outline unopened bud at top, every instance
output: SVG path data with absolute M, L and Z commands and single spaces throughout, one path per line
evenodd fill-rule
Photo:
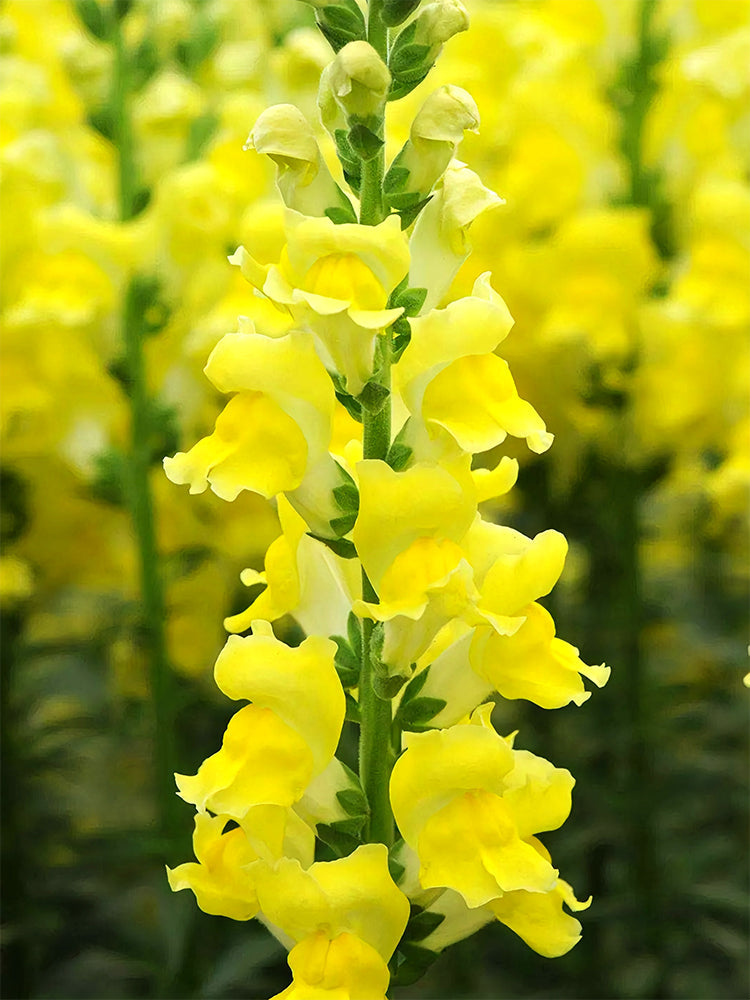
M 327 82 L 334 99 L 348 118 L 364 119 L 381 113 L 386 100 L 391 80 L 389 70 L 374 48 L 365 41 L 354 41 L 343 47 L 326 70 Z
M 413 43 L 427 45 L 431 47 L 442 45 L 456 34 L 469 29 L 469 15 L 464 5 L 458 0 L 435 0 L 423 8 L 416 20 L 416 29 Z

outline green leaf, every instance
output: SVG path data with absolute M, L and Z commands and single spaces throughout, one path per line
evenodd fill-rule
M 427 294 L 427 289 L 422 287 L 410 287 L 399 294 L 395 302 L 395 307 L 403 307 L 405 315 L 413 317 L 418 315 L 425 301 Z
M 388 27 L 394 27 L 400 24 L 416 10 L 422 0 L 384 0 L 381 15 L 383 23 Z
M 335 796 L 342 808 L 352 817 L 366 817 L 369 813 L 368 803 L 363 791 L 359 788 L 352 788 L 338 791 Z
M 419 980 L 440 954 L 415 944 L 404 942 L 399 945 L 392 962 L 393 972 L 391 980 L 392 985 L 410 985 Z
M 367 382 L 358 397 L 360 403 L 370 414 L 376 414 L 381 410 L 387 399 L 390 393 L 388 388 L 377 381 L 372 380 Z
M 395 161 L 386 174 L 383 187 L 384 194 L 388 197 L 397 194 L 405 188 L 410 175 L 408 168 L 396 166 Z
M 131 86 L 133 90 L 138 91 L 152 78 L 158 69 L 160 60 L 158 48 L 153 38 L 146 36 L 131 53 L 128 62 Z
M 357 554 L 356 548 L 352 542 L 343 538 L 328 538 L 324 536 L 318 535 L 312 532 L 307 532 L 311 537 L 324 544 L 336 554 L 343 558 L 349 559 L 356 558 Z
M 361 160 L 368 161 L 374 158 L 378 153 L 384 144 L 384 140 L 375 134 L 371 129 L 360 122 L 353 125 L 349 131 L 349 143 L 354 152 L 358 155 Z
M 361 624 L 359 618 L 352 612 L 350 611 L 347 622 L 347 626 L 348 640 L 352 650 L 358 651 L 361 649 L 362 639 Z
M 361 716 L 359 704 L 353 696 L 349 692 L 345 692 L 346 705 L 345 718 L 348 721 L 359 724 L 361 721 Z
M 346 483 L 333 489 L 332 494 L 337 505 L 341 510 L 346 512 L 357 511 L 359 508 L 359 491 L 355 485 Z
M 410 681 L 404 693 L 401 704 L 402 706 L 410 701 L 414 700 L 421 691 L 425 684 L 429 674 L 430 665 L 427 668 L 414 675 Z
M 397 713 L 397 719 L 402 729 L 417 732 L 429 728 L 428 723 L 443 710 L 446 704 L 444 699 L 424 697 L 419 697 L 409 701 L 406 705 L 401 704 Z
M 389 102 L 399 100 L 410 93 L 413 90 L 426 78 L 432 66 L 428 65 L 420 77 L 409 82 L 394 78 L 392 81 L 387 98 Z
M 425 70 L 425 63 L 429 59 L 431 50 L 429 45 L 413 43 L 399 45 L 400 35 L 391 53 L 388 67 L 394 77 L 407 82 L 411 81 L 415 75 Z
M 341 636 L 331 636 L 332 640 L 336 643 L 337 649 L 334 662 L 341 684 L 345 689 L 357 687 L 360 676 L 360 659 L 354 652 L 347 641 Z
M 390 875 L 394 882 L 398 884 L 405 871 L 405 866 L 394 857 L 392 853 L 389 852 L 388 861 L 388 867 Z
M 90 486 L 91 492 L 95 499 L 116 506 L 124 506 L 126 502 L 127 460 L 124 454 L 116 449 L 112 448 L 99 453 L 94 459 L 94 474 Z
M 105 13 L 99 4 L 94 0 L 76 0 L 75 5 L 77 15 L 87 31 L 95 38 L 99 40 L 106 40 L 109 35 L 109 24 Z
M 423 910 L 415 913 L 415 915 L 410 917 L 404 936 L 404 938 L 411 942 L 417 942 L 423 940 L 427 937 L 442 924 L 445 919 L 445 915 L 440 913 Z
M 116 125 L 114 115 L 111 108 L 107 105 L 103 105 L 89 113 L 87 120 L 89 125 L 105 138 L 110 141 L 114 141 Z
M 366 39 L 366 28 L 363 14 L 355 0 L 340 0 L 340 2 L 326 5 L 316 10 L 316 22 L 319 29 L 336 53 L 345 45 L 352 41 Z
M 339 391 L 335 391 L 335 395 L 338 400 L 355 420 L 362 423 L 362 409 L 361 405 L 353 396 L 348 393 Z

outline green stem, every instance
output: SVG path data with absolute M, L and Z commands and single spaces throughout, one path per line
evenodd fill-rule
M 364 618 L 362 629 L 361 673 L 359 691 L 360 718 L 359 763 L 361 780 L 370 808 L 368 836 L 370 841 L 392 844 L 394 835 L 394 824 L 389 797 L 389 782 L 393 759 L 391 744 L 392 708 L 390 700 L 382 700 L 374 690 L 371 644 L 374 622 Z M 389 394 L 380 410 L 373 412 L 363 408 L 363 458 L 385 460 L 391 443 L 391 402 Z M 384 154 L 382 149 L 374 159 L 363 164 L 364 170 L 361 204 L 361 223 L 374 225 L 383 219 L 382 187 Z M 390 390 L 391 345 L 390 335 L 385 334 L 384 357 L 377 379 Z M 378 602 L 377 594 L 363 568 L 362 575 L 363 599 L 369 602 Z M 373 7 L 371 3 L 370 14 L 372 19 Z
M 128 457 L 128 498 L 138 553 L 140 584 L 142 637 L 147 650 L 153 722 L 156 810 L 162 835 L 168 837 L 173 827 L 176 802 L 173 779 L 175 759 L 174 706 L 175 702 L 173 678 L 168 658 L 165 630 L 165 602 L 156 537 L 154 508 L 149 479 L 151 464 L 151 402 L 148 389 L 143 342 L 143 320 L 133 282 L 126 291 L 123 309 L 122 333 L 129 384 L 130 421 L 130 445 Z M 120 21 L 112 5 L 112 35 L 115 58 L 111 101 L 115 128 L 115 142 L 118 153 L 120 218 L 124 223 L 132 218 L 137 179 L 128 97 L 129 87 L 127 57 Z

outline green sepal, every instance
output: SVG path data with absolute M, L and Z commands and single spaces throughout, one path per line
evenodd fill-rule
M 415 11 L 422 0 L 384 0 L 380 18 L 387 27 L 391 28 L 399 25 Z
M 403 471 L 408 467 L 411 462 L 413 455 L 413 450 L 410 446 L 403 444 L 398 444 L 394 442 L 389 449 L 386 459 L 387 464 L 396 472 Z
M 373 690 L 378 698 L 384 701 L 391 701 L 401 689 L 408 679 L 401 675 L 394 675 L 390 676 L 386 674 L 373 673 L 371 680 Z
M 357 554 L 356 548 L 352 542 L 342 537 L 330 538 L 316 534 L 312 532 L 307 532 L 311 537 L 324 544 L 337 555 L 345 559 L 356 558 Z
M 357 219 L 353 208 L 350 204 L 348 209 L 342 205 L 326 208 L 324 215 L 328 218 L 336 225 L 356 223 Z
M 133 5 L 133 0 L 115 0 L 113 5 L 116 18 L 121 21 L 128 15 Z
M 402 230 L 407 229 L 416 219 L 420 213 L 434 195 L 430 194 L 415 204 L 399 210 L 399 214 L 401 219 L 401 226 Z
M 404 936 L 404 940 L 415 943 L 424 940 L 444 922 L 445 918 L 444 914 L 421 909 L 417 907 L 412 906 L 412 913 L 410 916 Z
M 358 834 L 364 821 L 360 824 L 360 828 L 356 829 L 352 824 L 356 824 L 356 820 L 345 820 L 330 824 L 318 824 L 316 828 L 317 837 L 327 845 L 335 854 L 339 858 L 347 856 L 353 852 L 362 842 Z M 342 828 L 342 824 L 346 824 L 348 828 Z
M 391 984 L 407 986 L 419 980 L 439 956 L 439 953 L 409 942 L 401 942 L 390 964 L 391 972 Z
M 333 489 L 332 494 L 337 505 L 344 512 L 358 511 L 359 507 L 359 492 L 356 486 L 352 483 L 345 483 Z
M 389 388 L 374 380 L 367 382 L 357 398 L 361 406 L 365 408 L 370 414 L 377 414 L 383 407 L 390 393 Z
M 385 176 L 383 186 L 383 193 L 388 198 L 399 193 L 404 190 L 408 181 L 410 174 L 408 168 L 396 166 L 397 161 L 395 159 Z
M 101 41 L 107 40 L 110 32 L 110 25 L 105 13 L 99 3 L 94 0 L 75 0 L 75 8 L 79 19 L 90 35 Z
M 331 528 L 339 538 L 342 538 L 350 532 L 356 523 L 357 515 L 357 511 L 354 511 L 332 519 L 328 522 Z
M 446 705 L 446 701 L 442 699 L 425 697 L 412 700 L 405 706 L 400 704 L 397 717 L 402 729 L 411 732 L 423 732 L 430 728 L 429 724 L 432 719 L 439 714 Z
M 336 129 L 333 133 L 338 158 L 341 164 L 346 182 L 356 195 L 360 192 L 362 167 L 361 160 L 352 149 L 346 129 Z
M 362 645 L 362 629 L 360 619 L 352 612 L 350 612 L 347 621 L 347 632 L 349 644 L 353 650 L 360 650 Z
M 394 439 L 389 448 L 386 458 L 387 464 L 395 471 L 403 471 L 411 462 L 413 455 L 413 449 L 404 441 L 409 431 L 409 418 L 404 424 Z
M 350 146 L 354 152 L 361 160 L 366 161 L 372 160 L 378 153 L 384 144 L 384 140 L 360 121 L 351 126 L 348 136 Z
M 396 884 L 399 883 L 406 869 L 404 865 L 395 858 L 394 854 L 404 843 L 402 838 L 401 838 L 389 849 L 388 863 L 388 867 L 391 877 Z
M 407 318 L 403 316 L 394 322 L 392 326 L 394 333 L 392 344 L 392 359 L 394 364 L 398 361 L 409 344 L 411 339 L 411 327 Z
M 357 701 L 349 692 L 345 692 L 345 720 L 358 724 L 361 722 L 361 715 L 359 703 Z
M 336 797 L 340 805 L 349 816 L 355 818 L 366 817 L 370 814 L 367 800 L 361 787 L 340 790 L 336 793 Z
M 404 308 L 404 316 L 413 317 L 418 315 L 424 304 L 427 294 L 427 289 L 422 287 L 410 287 L 401 292 L 395 300 L 394 306 Z

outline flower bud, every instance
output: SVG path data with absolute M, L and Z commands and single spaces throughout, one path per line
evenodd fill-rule
M 343 47 L 327 69 L 327 83 L 337 104 L 349 119 L 363 120 L 381 114 L 385 103 L 391 81 L 391 77 L 388 69 L 374 48 L 365 41 L 354 41 Z
M 389 59 L 389 66 L 393 79 L 388 100 L 396 100 L 406 95 L 426 77 L 440 53 L 443 44 L 454 35 L 467 29 L 469 25 L 469 15 L 460 0 L 436 0 L 429 4 L 403 29 L 394 42 Z
M 414 39 L 415 44 L 434 46 L 441 46 L 456 34 L 469 29 L 469 16 L 468 12 L 460 0 L 436 0 L 423 8 L 416 20 L 416 27 Z
M 256 121 L 244 148 L 253 148 L 259 153 L 268 155 L 277 166 L 277 185 L 286 206 L 308 216 L 324 216 L 328 209 L 341 209 L 350 217 L 349 221 L 355 221 L 351 204 L 331 176 L 323 160 L 311 126 L 298 108 L 290 104 L 282 104 L 266 109 Z
M 476 218 L 489 209 L 505 203 L 497 194 L 483 185 L 480 178 L 464 164 L 459 161 L 454 161 L 448 165 L 436 192 L 417 220 L 410 240 L 411 258 L 410 281 L 414 287 L 428 287 L 428 294 L 421 311 L 424 313 L 437 306 L 446 293 L 459 268 L 471 250 L 467 231 Z
M 466 130 L 477 131 L 479 123 L 479 113 L 473 98 L 464 89 L 446 84 L 429 96 L 414 119 L 409 138 L 393 162 L 385 178 L 384 191 L 391 205 L 397 209 L 415 207 L 426 198 L 449 164 Z

